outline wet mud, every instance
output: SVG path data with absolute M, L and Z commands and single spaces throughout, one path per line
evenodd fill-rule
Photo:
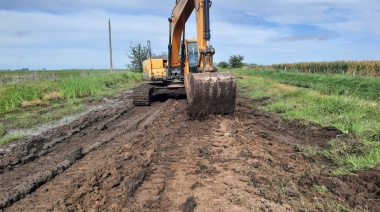
M 354 175 L 332 176 L 326 171 L 333 165 L 330 161 L 306 159 L 295 147 L 299 145 L 312 145 L 324 147 L 330 139 L 343 133 L 332 127 L 324 127 L 301 120 L 290 121 L 257 109 L 258 105 L 264 104 L 266 100 L 252 100 L 238 97 L 234 115 L 224 116 L 219 115 L 211 116 L 204 120 L 193 120 L 187 116 L 187 101 L 183 99 L 154 102 L 151 106 L 134 107 L 132 103 L 132 93 L 125 92 L 108 99 L 112 103 L 107 107 L 93 111 L 70 124 L 49 130 L 37 136 L 0 146 L 0 208 L 4 211 L 213 211 L 336 211 L 343 209 L 350 209 L 360 211 L 380 211 L 380 175 L 379 168 L 358 172 Z M 322 192 L 314 189 L 318 186 L 324 186 L 327 190 Z

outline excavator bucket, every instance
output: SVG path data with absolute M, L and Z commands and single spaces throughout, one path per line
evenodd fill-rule
M 192 73 L 188 74 L 185 78 L 185 82 L 187 98 L 189 105 L 188 110 L 189 117 L 200 118 L 213 114 L 233 114 L 235 109 L 236 89 L 236 82 L 232 74 L 228 72 L 214 72 L 210 73 Z

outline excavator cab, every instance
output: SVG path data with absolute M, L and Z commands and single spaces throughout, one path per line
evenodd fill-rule
M 185 41 L 186 49 L 186 53 L 187 57 L 186 58 L 185 73 L 197 73 L 199 72 L 198 67 L 199 60 L 198 55 L 198 50 L 197 41 L 195 40 L 187 40 Z

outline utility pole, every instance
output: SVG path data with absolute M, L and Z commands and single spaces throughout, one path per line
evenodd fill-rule
M 109 41 L 110 57 L 110 73 L 114 72 L 113 71 L 112 55 L 112 49 L 111 34 L 111 25 L 110 18 L 108 23 L 109 29 Z

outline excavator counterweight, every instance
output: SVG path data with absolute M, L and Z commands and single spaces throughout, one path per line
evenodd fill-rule
M 190 117 L 199 118 L 212 114 L 234 114 L 236 94 L 236 84 L 235 79 L 230 72 L 220 72 L 213 65 L 213 58 L 215 50 L 210 43 L 211 38 L 210 21 L 210 8 L 212 4 L 211 0 L 175 0 L 175 6 L 169 19 L 169 33 L 168 58 L 151 58 L 150 43 L 148 40 L 149 55 L 149 59 L 143 62 L 144 69 L 143 78 L 147 83 L 134 89 L 133 102 L 136 106 L 149 105 L 155 95 L 160 95 L 164 93 L 180 93 L 185 90 L 188 103 L 188 113 Z M 189 17 L 195 10 L 197 39 L 185 39 L 185 26 Z

